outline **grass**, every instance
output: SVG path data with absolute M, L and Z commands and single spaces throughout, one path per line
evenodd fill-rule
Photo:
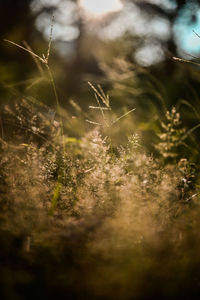
M 57 297 L 69 299 L 178 299 L 195 299 L 199 294 L 200 273 L 199 244 L 199 186 L 198 167 L 182 149 L 189 149 L 188 138 L 195 129 L 186 130 L 181 122 L 181 117 L 175 106 L 163 112 L 164 117 L 157 127 L 157 139 L 153 140 L 154 154 L 149 153 L 144 146 L 139 130 L 125 130 L 132 128 L 136 111 L 132 114 L 134 108 L 127 110 L 117 117 L 111 108 L 111 100 L 101 87 L 89 84 L 94 93 L 97 106 L 91 105 L 89 113 L 83 112 L 77 103 L 71 102 L 74 109 L 73 117 L 67 112 L 60 109 L 54 81 L 48 63 L 50 48 L 50 42 L 47 55 L 40 57 L 27 47 L 20 47 L 41 62 L 47 67 L 55 95 L 59 114 L 55 117 L 49 114 L 49 108 L 29 98 L 16 103 L 14 107 L 5 106 L 2 112 L 2 136 L 0 140 L 1 159 L 0 164 L 0 234 L 1 246 L 0 250 L 1 264 L 0 273 L 1 299 L 53 299 Z

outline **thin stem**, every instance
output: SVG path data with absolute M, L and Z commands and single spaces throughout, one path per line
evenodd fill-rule
M 50 32 L 49 41 L 47 53 L 46 57 L 47 65 L 48 63 L 48 62 L 50 54 L 52 40 L 53 34 L 53 28 L 54 20 L 54 16 L 52 16 L 51 28 Z
M 176 57 L 172 57 L 173 60 L 185 63 L 189 63 L 200 67 L 200 63 L 195 63 L 197 62 L 190 61 Z
M 19 48 L 20 48 L 29 53 L 33 56 L 37 58 L 43 63 L 45 64 L 46 63 L 45 60 L 38 55 L 32 51 L 16 43 L 6 39 L 3 40 L 14 45 L 18 47 Z
M 53 88 L 54 96 L 55 94 L 56 103 L 59 109 L 60 106 L 59 101 L 59 100 L 56 88 L 55 83 L 53 76 L 53 75 L 50 68 L 48 64 L 45 64 L 47 68 L 49 75 L 50 80 Z
M 118 118 L 114 121 L 112 122 L 111 127 L 113 125 L 121 119 L 123 118 L 132 112 L 136 110 L 136 108 L 134 108 L 132 109 Z
M 27 49 L 29 50 L 32 57 L 41 75 L 41 77 L 44 77 L 44 71 L 41 65 L 41 63 L 36 56 L 32 54 L 34 53 L 29 44 L 25 41 L 23 41 L 24 46 L 25 44 L 26 49 Z
M 99 108 L 101 112 L 102 116 L 107 127 L 108 127 L 108 122 L 107 124 L 106 118 L 104 112 L 101 108 L 101 106 L 97 95 L 95 92 L 95 97 L 97 102 L 99 106 Z

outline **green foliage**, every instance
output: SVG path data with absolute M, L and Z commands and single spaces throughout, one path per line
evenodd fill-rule
M 173 107 L 171 111 L 167 111 L 166 114 L 166 120 L 165 122 L 161 122 L 161 133 L 157 134 L 160 139 L 160 141 L 156 147 L 162 157 L 166 159 L 174 158 L 180 155 L 179 146 L 183 144 L 183 138 L 185 131 L 184 127 L 182 129 L 180 118 L 180 114 L 177 112 L 175 107 Z

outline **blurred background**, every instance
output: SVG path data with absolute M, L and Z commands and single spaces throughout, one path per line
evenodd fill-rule
M 150 0 L 146 1 L 128 0 L 73 0 L 9 0 L 5 1 L 1 0 L 0 5 L 1 56 L 0 61 L 1 83 L 12 85 L 31 78 L 37 75 L 31 57 L 19 49 L 3 41 L 5 38 L 20 44 L 25 40 L 37 54 L 41 55 L 47 49 L 52 19 L 54 14 L 53 37 L 52 54 L 50 63 L 53 67 L 58 87 L 66 101 L 71 96 L 76 97 L 80 94 L 84 78 L 93 76 L 98 79 L 104 75 L 105 71 L 100 64 L 113 54 L 115 58 L 126 58 L 132 63 L 147 68 L 156 69 L 169 78 L 177 66 L 170 60 L 173 55 L 188 59 L 193 59 L 198 56 L 200 49 L 200 11 L 200 1 L 196 0 Z M 20 87 L 23 88 L 23 82 Z
M 0 0 L 0 30 L 1 34 L 0 49 L 0 104 L 10 103 L 23 96 L 29 95 L 54 108 L 55 104 L 54 94 L 47 78 L 45 69 L 35 63 L 33 57 L 24 51 L 3 40 L 7 39 L 24 46 L 28 46 L 37 54 L 41 56 L 47 53 L 53 15 L 53 34 L 49 64 L 54 76 L 61 106 L 68 109 L 73 98 L 81 107 L 87 108 L 89 104 L 94 103 L 93 93 L 87 83 L 89 81 L 101 85 L 105 91 L 109 91 L 112 101 L 112 106 L 116 109 L 126 107 L 131 108 L 136 107 L 141 130 L 146 130 L 145 125 L 147 121 L 152 125 L 155 115 L 164 114 L 166 109 L 176 104 L 181 111 L 186 127 L 190 128 L 199 122 L 200 110 L 199 99 L 200 85 L 199 68 L 198 64 L 200 51 L 200 0 L 150 0 L 146 1 L 138 0 L 21 0 Z M 171 58 L 175 56 L 191 61 L 191 63 L 184 63 Z

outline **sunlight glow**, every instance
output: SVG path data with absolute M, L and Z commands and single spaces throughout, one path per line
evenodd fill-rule
M 96 18 L 103 17 L 109 13 L 120 11 L 123 7 L 121 0 L 79 0 L 79 4 L 80 8 L 82 8 L 86 14 L 90 17 Z

